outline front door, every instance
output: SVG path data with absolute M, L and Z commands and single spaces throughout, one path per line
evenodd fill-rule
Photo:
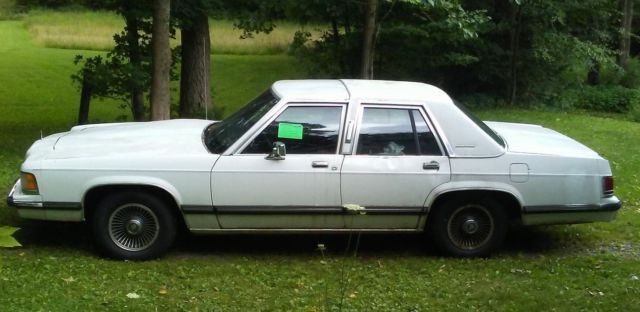
M 442 152 L 441 146 L 426 120 L 424 112 L 420 107 L 376 106 L 364 106 L 361 115 L 355 150 L 352 154 L 346 156 L 342 167 L 341 182 L 343 204 L 355 204 L 365 208 L 365 215 L 345 219 L 346 227 L 375 229 L 379 228 L 416 229 L 420 216 L 424 215 L 424 204 L 427 196 L 433 188 L 450 180 L 450 169 L 448 157 Z
M 340 192 L 340 171 L 344 155 L 337 154 L 345 105 L 340 104 L 304 105 L 288 104 L 237 153 L 220 157 L 213 169 L 211 186 L 212 190 L 212 199 L 221 227 L 227 229 L 319 229 L 344 228 L 344 222 L 342 216 Z M 286 156 L 279 160 L 265 159 L 272 149 L 273 142 L 283 142 L 286 147 Z

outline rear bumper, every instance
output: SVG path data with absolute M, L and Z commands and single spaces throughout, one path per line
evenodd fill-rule
M 622 206 L 621 201 L 616 196 L 611 196 L 603 199 L 602 203 L 595 205 L 560 205 L 538 206 L 529 206 L 523 208 L 522 223 L 526 225 L 568 224 L 598 222 L 604 222 L 614 220 L 618 211 Z
M 8 195 L 6 201 L 8 205 L 16 208 L 18 214 L 21 218 L 42 220 L 63 221 L 81 221 L 84 219 L 82 207 L 80 203 L 62 202 L 45 202 L 40 195 L 31 195 L 22 193 L 22 189 L 19 179 L 14 185 Z

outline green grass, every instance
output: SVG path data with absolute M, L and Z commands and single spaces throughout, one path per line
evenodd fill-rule
M 113 35 L 122 31 L 124 24 L 124 20 L 113 12 L 101 11 L 66 11 L 62 12 L 37 10 L 31 12 L 24 18 L 26 26 L 34 41 L 40 46 L 53 48 L 99 50 L 107 50 L 113 47 Z M 242 31 L 235 28 L 231 20 L 218 20 L 210 19 L 210 33 L 212 45 L 211 49 L 213 54 L 280 54 L 287 51 L 295 33 L 301 27 L 293 23 L 282 22 L 269 34 L 258 34 L 249 39 L 240 39 Z M 179 44 L 180 34 L 179 31 L 172 45 Z
M 97 256 L 87 228 L 79 224 L 28 222 L 17 217 L 14 210 L 0 202 L 0 224 L 22 227 L 16 234 L 24 248 L 0 250 L 0 306 L 2 311 L 63 310 L 181 310 L 220 311 L 277 310 L 310 311 L 337 310 L 340 302 L 340 270 L 349 272 L 343 308 L 349 311 L 375 310 L 388 311 L 535 310 L 575 311 L 580 310 L 635 311 L 640 304 L 640 253 L 638 231 L 640 224 L 640 163 L 636 143 L 640 141 L 640 124 L 616 119 L 591 116 L 585 113 L 563 113 L 521 110 L 487 110 L 479 113 L 485 119 L 538 123 L 567 134 L 587 144 L 612 161 L 617 184 L 617 193 L 626 203 L 616 222 L 519 229 L 510 234 L 503 251 L 489 259 L 466 260 L 442 258 L 419 237 L 397 235 L 363 236 L 358 258 L 343 257 L 347 236 L 241 236 L 185 237 L 165 258 L 141 263 L 106 260 Z M 26 149 L 41 134 L 67 130 L 74 123 L 79 94 L 68 78 L 75 69 L 71 62 L 74 54 L 90 52 L 44 48 L 31 43 L 29 35 L 20 21 L 0 21 L 0 116 L 0 191 L 8 189 L 16 177 Z M 291 58 L 283 56 L 228 56 L 214 55 L 212 69 L 215 104 L 227 106 L 226 115 L 277 79 L 302 77 Z M 112 100 L 93 104 L 91 120 L 113 121 L 122 112 Z M 317 243 L 325 243 L 329 253 L 323 258 L 316 249 Z M 141 298 L 129 299 L 128 293 L 136 293 Z

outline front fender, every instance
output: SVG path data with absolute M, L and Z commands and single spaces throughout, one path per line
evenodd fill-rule
M 84 185 L 83 189 L 85 190 L 82 196 L 82 203 L 84 203 L 86 195 L 93 189 L 97 187 L 115 185 L 127 185 L 150 186 L 156 187 L 162 189 L 171 195 L 175 200 L 178 206 L 182 205 L 183 201 L 182 197 L 177 189 L 172 184 L 167 181 L 157 177 L 139 176 L 120 175 L 118 176 L 101 176 L 88 180 Z

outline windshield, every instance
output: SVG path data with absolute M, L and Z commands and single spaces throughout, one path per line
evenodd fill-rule
M 482 121 L 474 115 L 462 104 L 456 101 L 453 101 L 456 106 L 471 120 L 493 139 L 493 140 L 504 148 L 506 145 L 503 139 L 494 131 Z
M 237 140 L 276 104 L 279 100 L 268 90 L 267 90 L 229 117 L 219 122 L 212 124 L 205 129 L 204 134 L 204 142 L 208 150 L 212 153 L 219 154 L 223 152 Z

